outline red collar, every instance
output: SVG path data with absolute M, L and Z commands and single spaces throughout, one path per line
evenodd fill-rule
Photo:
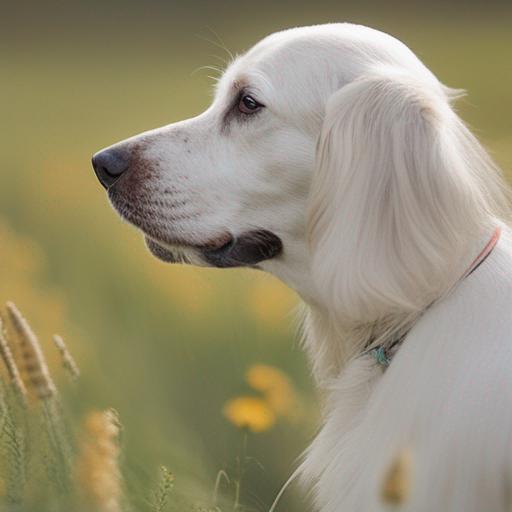
M 497 227 L 493 234 L 491 238 L 483 249 L 480 253 L 471 264 L 466 272 L 462 278 L 464 279 L 476 270 L 485 260 L 491 253 L 497 244 L 499 240 L 501 233 L 501 228 Z

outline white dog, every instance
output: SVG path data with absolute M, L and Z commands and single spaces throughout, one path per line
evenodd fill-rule
M 407 449 L 411 460 L 407 486 L 397 498 L 404 512 L 508 512 L 512 506 L 512 246 L 506 188 L 491 160 L 449 105 L 455 93 L 442 85 L 407 47 L 393 37 L 363 26 L 335 24 L 287 30 L 268 37 L 230 65 L 219 82 L 212 106 L 197 117 L 139 135 L 99 152 L 93 159 L 95 170 L 117 212 L 144 232 L 149 249 L 161 259 L 218 267 L 250 266 L 271 272 L 298 292 L 305 304 L 305 343 L 316 380 L 327 395 L 322 428 L 306 454 L 299 471 L 312 492 L 316 510 L 323 512 L 388 511 L 382 497 L 383 479 L 398 454 Z

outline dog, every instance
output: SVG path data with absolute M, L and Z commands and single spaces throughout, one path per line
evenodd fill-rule
M 296 472 L 311 494 L 312 509 L 321 512 L 389 511 L 386 477 L 405 450 L 410 462 L 395 501 L 403 512 L 504 512 L 512 507 L 512 243 L 508 189 L 491 159 L 454 111 L 452 103 L 460 93 L 442 84 L 406 45 L 391 36 L 368 27 L 342 23 L 290 29 L 270 35 L 230 64 L 217 84 L 213 104 L 199 116 L 138 135 L 103 150 L 93 157 L 93 168 L 117 213 L 144 233 L 148 249 L 160 260 L 223 268 L 247 266 L 270 272 L 296 291 L 304 303 L 304 342 L 316 383 L 325 395 L 322 425 Z

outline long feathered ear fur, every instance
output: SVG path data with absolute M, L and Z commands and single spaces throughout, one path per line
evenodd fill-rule
M 312 271 L 323 306 L 330 311 L 332 323 L 364 334 L 360 338 L 394 332 L 453 286 L 463 271 L 462 265 L 472 243 L 482 238 L 507 211 L 503 183 L 491 160 L 450 106 L 448 89 L 438 83 L 417 78 L 407 72 L 392 68 L 385 68 L 345 85 L 329 99 L 317 151 L 317 166 L 313 178 L 308 217 L 308 231 L 313 261 Z M 332 358 L 332 346 L 310 351 L 320 358 Z

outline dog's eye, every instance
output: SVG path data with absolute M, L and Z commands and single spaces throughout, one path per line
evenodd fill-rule
M 257 101 L 250 95 L 243 95 L 239 102 L 238 108 L 241 113 L 248 114 L 252 114 L 256 112 L 264 106 Z

